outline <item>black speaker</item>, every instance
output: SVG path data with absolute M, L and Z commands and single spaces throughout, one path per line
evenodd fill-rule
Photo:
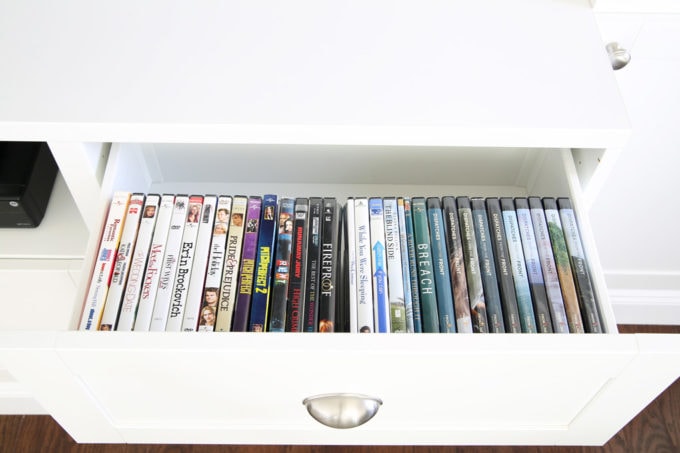
M 44 216 L 54 184 L 58 170 L 57 165 L 46 142 L 0 142 L 0 228 L 34 228 L 40 224 Z

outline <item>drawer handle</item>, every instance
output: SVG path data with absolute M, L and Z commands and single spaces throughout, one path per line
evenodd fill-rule
M 313 396 L 304 399 L 303 403 L 312 417 L 319 422 L 330 427 L 340 429 L 354 428 L 365 423 L 375 415 L 382 404 L 382 400 L 378 398 L 360 394 L 346 393 L 333 393 Z

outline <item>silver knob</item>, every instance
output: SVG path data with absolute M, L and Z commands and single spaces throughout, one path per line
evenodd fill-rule
M 621 47 L 618 42 L 612 42 L 606 45 L 606 50 L 609 56 L 610 62 L 614 70 L 618 70 L 626 66 L 630 62 L 631 58 L 629 51 Z

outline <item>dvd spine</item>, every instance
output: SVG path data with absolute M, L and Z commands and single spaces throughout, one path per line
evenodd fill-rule
M 200 224 L 199 222 L 203 205 L 203 196 L 193 195 L 189 197 L 187 214 L 183 232 L 175 277 L 167 319 L 165 327 L 165 331 L 181 331 L 182 324 L 187 297 L 195 254 L 196 242 Z
M 539 198 L 535 197 L 528 197 L 529 209 L 534 230 L 535 237 L 548 300 L 555 333 L 569 333 L 567 318 L 551 244 L 544 211 Z
M 128 209 L 126 214 L 120 242 L 116 255 L 110 287 L 107 295 L 99 330 L 111 331 L 116 329 L 120 310 L 122 297 L 124 292 L 130 267 L 131 257 L 133 256 L 145 198 L 144 194 L 134 193 L 130 198 Z
M 511 333 L 522 333 L 522 328 L 510 260 L 505 229 L 503 222 L 499 198 L 494 197 L 490 197 L 486 199 L 486 207 L 489 224 L 489 233 L 491 238 L 492 248 L 494 254 L 496 271 L 506 332 Z
M 569 199 L 565 198 L 558 198 L 557 201 L 572 269 L 575 280 L 585 331 L 589 333 L 602 333 L 603 331 L 601 319 L 594 290 L 592 284 L 585 253 L 583 247 L 576 217 Z
M 216 211 L 204 286 L 202 293 L 202 301 L 200 309 L 196 314 L 197 318 L 197 323 L 196 330 L 203 332 L 210 332 L 214 331 L 220 293 L 221 282 L 224 265 L 226 250 L 226 242 L 230 223 L 232 204 L 233 200 L 231 196 L 223 196 L 219 197 Z
M 391 320 L 389 292 L 387 281 L 387 266 L 385 248 L 385 234 L 384 221 L 383 202 L 381 198 L 369 198 L 369 211 L 371 246 L 372 268 L 373 298 L 374 310 L 375 332 L 382 333 L 387 333 L 391 331 Z
M 388 197 L 383 199 L 384 224 L 385 238 L 385 248 L 388 289 L 390 310 L 391 332 L 396 333 L 403 333 L 407 331 L 406 322 L 406 310 L 404 300 L 404 292 L 401 253 L 397 201 L 396 197 Z
M 488 333 L 489 331 L 485 298 L 485 294 L 483 288 L 475 229 L 473 221 L 473 216 L 469 197 L 461 196 L 456 198 L 461 231 L 461 241 L 463 248 L 472 320 L 473 327 L 473 331 L 479 333 Z
M 470 302 L 468 294 L 467 279 L 465 271 L 465 263 L 460 235 L 460 227 L 455 197 L 451 196 L 446 196 L 442 198 L 442 208 L 446 233 L 445 234 L 451 280 L 450 284 L 453 292 L 457 329 L 458 333 L 473 333 L 472 319 L 470 309 Z
M 116 192 L 112 197 L 100 242 L 96 262 L 92 274 L 89 288 L 80 322 L 80 330 L 97 330 L 101 319 L 114 266 L 114 262 L 120 241 L 128 205 L 132 194 L 128 192 Z
M 439 320 L 439 329 L 441 333 L 456 333 L 456 321 L 451 283 L 451 278 L 446 247 L 446 242 L 444 224 L 440 198 L 434 197 L 429 197 L 426 201 L 430 231 L 430 236 L 433 267 L 437 300 L 437 304 Z
M 367 198 L 357 198 L 354 200 L 355 210 L 355 224 L 357 271 L 357 328 L 360 333 L 370 333 L 375 331 L 375 325 L 373 295 L 372 266 L 369 207 Z
M 412 210 L 414 229 L 414 237 L 418 275 L 418 284 L 420 293 L 422 324 L 422 331 L 425 333 L 439 333 L 439 318 L 437 306 L 437 296 L 434 278 L 434 270 L 432 260 L 432 256 L 426 202 L 425 198 L 421 197 L 414 197 L 412 200 Z
M 318 328 L 318 332 L 335 332 L 336 312 L 337 282 L 339 278 L 337 265 L 339 254 L 338 248 L 339 234 L 339 213 L 337 199 L 330 197 L 323 199 L 322 224 L 321 258 L 320 265 L 320 286 L 319 305 Z
M 306 263 L 309 205 L 309 200 L 306 198 L 295 198 L 293 240 L 291 252 L 291 260 L 290 281 L 288 291 L 288 298 L 286 320 L 286 331 L 291 332 L 302 332 L 304 309 L 304 300 L 306 272 Z
M 318 327 L 319 273 L 321 244 L 320 246 L 321 234 L 321 216 L 323 201 L 321 197 L 309 197 L 309 223 L 307 253 L 307 271 L 305 297 L 303 305 L 304 309 L 303 331 L 308 332 L 316 332 Z
M 285 332 L 285 326 L 287 307 L 287 297 L 290 274 L 290 262 L 292 246 L 292 237 L 294 221 L 294 210 L 295 200 L 291 198 L 282 198 L 280 202 L 280 207 L 277 238 L 276 253 L 272 286 L 271 305 L 269 319 L 269 326 L 268 330 L 271 332 Z
M 251 196 L 248 201 L 244 232 L 239 277 L 238 290 L 235 302 L 231 331 L 244 332 L 248 330 L 248 326 L 251 307 L 253 288 L 253 283 L 255 275 L 258 239 L 262 206 L 262 198 L 258 196 Z
M 411 286 L 411 281 L 409 261 L 408 242 L 406 228 L 405 206 L 403 197 L 397 197 L 397 209 L 400 249 L 401 257 L 402 279 L 402 284 L 404 296 L 404 301 L 406 321 L 406 333 L 415 333 L 413 311 L 413 302 Z
M 133 253 L 129 267 L 129 273 L 122 300 L 116 330 L 123 331 L 130 331 L 133 329 L 143 286 L 144 278 L 146 267 L 156 223 L 161 197 L 155 194 L 147 195 Z
M 520 317 L 520 322 L 523 332 L 528 333 L 536 333 L 538 332 L 529 283 L 518 223 L 513 201 L 511 198 L 503 197 L 500 201 L 504 225 L 508 247 L 508 252 Z M 547 332 L 546 328 L 550 326 L 549 312 L 548 317 L 547 322 L 542 315 L 543 324 L 541 328 L 541 332 Z
M 404 215 L 407 244 L 407 249 L 411 292 L 413 311 L 413 315 L 414 333 L 422 333 L 422 320 L 420 296 L 418 278 L 418 273 L 416 253 L 413 220 L 411 197 L 404 197 Z
M 264 332 L 266 329 L 266 320 L 270 294 L 271 284 L 271 272 L 276 236 L 276 219 L 278 204 L 278 195 L 268 194 L 263 196 L 262 212 L 260 224 L 257 248 L 257 258 L 256 258 L 254 286 L 251 305 L 251 310 L 248 330 L 254 332 Z
M 559 279 L 569 329 L 571 333 L 583 333 L 585 332 L 573 275 L 569 260 L 569 256 L 562 226 L 557 207 L 555 198 L 546 197 L 542 200 L 556 268 Z
M 161 199 L 159 207 L 151 245 L 148 256 L 138 308 L 133 329 L 136 331 L 149 331 L 161 274 L 165 252 L 166 243 L 169 232 L 175 201 L 175 196 L 170 194 L 164 194 Z
M 227 332 L 231 329 L 236 298 L 241 257 L 241 252 L 243 244 L 245 218 L 247 213 L 249 197 L 236 194 L 232 201 L 232 209 L 226 246 L 224 266 L 223 267 L 219 301 L 218 305 L 217 316 L 215 323 L 215 331 Z
M 198 323 L 198 314 L 200 310 L 203 297 L 203 290 L 205 282 L 208 263 L 210 255 L 210 247 L 217 203 L 217 195 L 205 195 L 198 228 L 195 250 L 183 316 L 182 315 L 181 331 L 196 331 Z
M 346 245 L 345 249 L 347 256 L 346 255 L 347 287 L 348 285 L 347 305 L 349 320 L 349 332 L 355 333 L 358 332 L 358 328 L 357 307 L 358 303 L 357 289 L 357 268 L 356 245 L 355 212 L 355 204 L 353 198 L 348 198 L 345 205 L 345 223 Z
M 172 297 L 172 293 L 176 277 L 181 249 L 181 244 L 187 216 L 189 197 L 186 195 L 176 195 L 175 201 L 165 248 L 162 265 L 160 272 L 159 285 L 154 304 L 149 330 L 154 331 L 164 331 L 166 327 Z

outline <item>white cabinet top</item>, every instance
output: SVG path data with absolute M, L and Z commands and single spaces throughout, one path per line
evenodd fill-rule
M 0 0 L 0 140 L 40 139 L 45 140 L 202 142 L 441 144 L 500 146 L 612 147 L 622 144 L 628 136 L 628 119 L 588 1 L 492 0 L 378 0 L 356 1 L 308 0 L 146 1 L 128 0 L 106 3 L 75 0 L 55 2 Z

